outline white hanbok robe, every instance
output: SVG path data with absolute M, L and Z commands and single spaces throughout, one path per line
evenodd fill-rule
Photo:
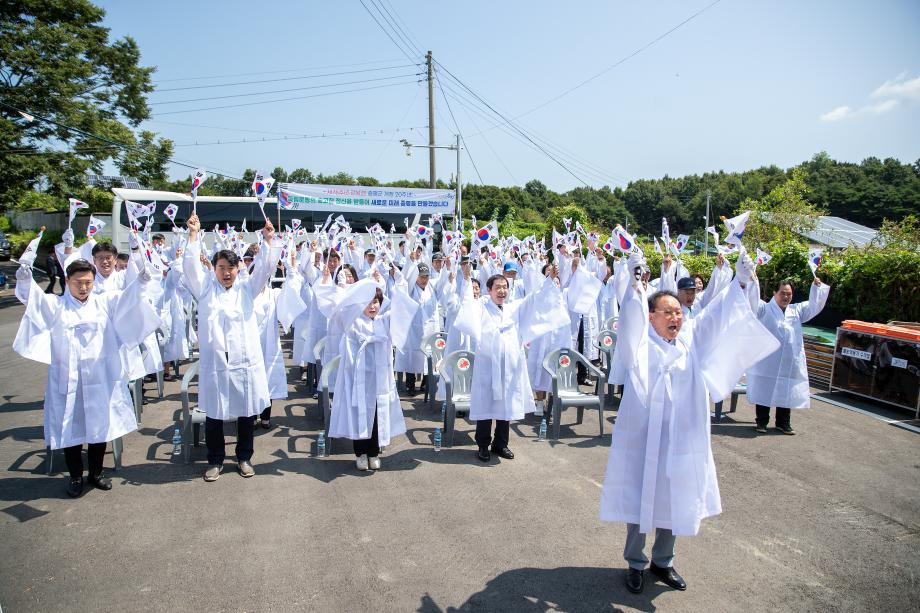
M 471 336 L 478 347 L 473 371 L 470 420 L 511 420 L 522 419 L 526 413 L 534 412 L 535 406 L 522 344 L 556 328 L 563 315 L 560 307 L 559 289 L 551 279 L 546 279 L 540 289 L 521 300 L 505 305 L 501 310 L 492 300 L 480 301 L 473 299 L 471 287 L 454 322 L 458 330 Z
M 604 284 L 580 265 L 577 270 L 569 276 L 567 290 L 567 304 L 569 312 L 571 341 L 571 347 L 577 348 L 579 328 L 583 327 L 583 355 L 589 360 L 596 360 L 599 356 L 599 350 L 594 341 L 600 331 L 601 324 L 598 319 L 597 298 Z
M 747 399 L 751 404 L 794 409 L 808 408 L 810 404 L 810 392 L 802 328 L 802 324 L 817 316 L 824 309 L 831 287 L 823 283 L 820 287 L 812 284 L 808 301 L 791 304 L 783 311 L 772 298 L 769 303 L 757 300 L 757 312 L 759 320 L 779 342 L 779 348 L 747 371 Z M 753 283 L 751 291 L 754 296 L 759 296 L 759 284 Z
M 413 373 L 426 373 L 426 356 L 421 350 L 421 345 L 426 336 L 441 330 L 441 323 L 438 314 L 438 305 L 437 296 L 430 283 L 423 289 L 413 282 L 409 288 L 408 295 L 419 305 L 419 309 L 415 312 L 409 331 L 407 342 L 402 350 L 396 350 L 395 367 L 396 372 Z
M 616 356 L 623 362 L 628 374 L 614 432 L 600 502 L 600 520 L 638 524 L 641 533 L 648 533 L 657 528 L 668 528 L 676 535 L 696 535 L 702 518 L 721 513 L 721 503 L 710 443 L 708 392 L 716 401 L 728 396 L 744 369 L 774 350 L 778 344 L 753 314 L 743 291 L 736 282 L 712 300 L 711 304 L 695 319 L 691 334 L 681 335 L 671 344 L 661 338 L 650 325 L 647 298 L 641 284 L 633 282 L 628 289 L 621 305 Z
M 264 370 L 266 375 L 270 399 L 286 399 L 288 395 L 286 372 L 279 333 L 277 311 L 277 302 L 283 290 L 266 286 L 254 299 L 254 312 L 259 331 L 263 357 Z
M 84 304 L 76 300 L 67 288 L 62 296 L 46 294 L 35 284 L 28 269 L 22 267 L 17 275 L 16 297 L 27 306 L 12 348 L 24 357 L 48 364 L 48 376 L 44 394 L 44 443 L 54 450 L 82 444 L 108 442 L 138 429 L 120 352 L 121 347 L 137 347 L 144 337 L 156 330 L 160 323 L 158 315 L 142 296 L 142 283 L 133 282 L 124 289 L 91 294 Z
M 329 433 L 330 438 L 369 439 L 373 431 L 373 422 L 376 414 L 378 429 L 378 442 L 381 447 L 389 445 L 393 437 L 405 433 L 406 427 L 395 385 L 392 346 L 403 347 L 407 340 L 407 326 L 418 307 L 399 286 L 394 290 L 392 303 L 385 301 L 376 317 L 370 320 L 362 311 L 373 298 L 378 285 L 372 279 L 364 279 L 352 285 L 339 297 L 331 320 L 344 327 L 345 331 L 340 340 L 340 366 L 332 400 Z
M 566 307 L 568 288 L 560 294 L 558 307 L 560 316 L 557 322 L 558 327 L 532 340 L 526 357 L 528 373 L 533 391 L 552 392 L 552 377 L 543 367 L 543 361 L 550 352 L 562 348 L 572 349 L 571 325 Z M 562 317 L 563 312 L 566 316 Z
M 225 289 L 211 272 L 204 271 L 199 262 L 199 243 L 189 243 L 184 256 L 183 270 L 186 284 L 198 303 L 198 329 L 200 353 L 199 368 L 199 405 L 209 418 L 221 420 L 257 415 L 271 403 L 265 369 L 260 334 L 255 312 L 255 298 L 268 283 L 280 255 L 280 247 L 269 249 L 265 246 L 256 254 L 254 272 L 248 277 L 239 276 L 231 288 Z

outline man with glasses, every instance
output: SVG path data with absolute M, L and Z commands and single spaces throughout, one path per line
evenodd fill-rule
M 614 432 L 601 498 L 600 520 L 627 523 L 624 557 L 629 565 L 625 580 L 627 589 L 635 594 L 643 591 L 644 571 L 649 562 L 643 550 L 647 533 L 657 531 L 651 554 L 651 573 L 673 589 L 685 590 L 686 583 L 673 567 L 675 536 L 697 534 L 702 519 L 722 512 L 709 435 L 709 395 L 718 400 L 727 396 L 744 370 L 780 345 L 755 317 L 743 289 L 753 276 L 753 264 L 746 254 L 739 265 L 738 278 L 697 315 L 690 330 L 683 330 L 686 322 L 678 296 L 670 291 L 658 291 L 649 296 L 640 274 L 647 268 L 641 253 L 630 255 L 629 270 L 639 273 L 626 290 L 620 309 L 616 357 L 627 376 Z

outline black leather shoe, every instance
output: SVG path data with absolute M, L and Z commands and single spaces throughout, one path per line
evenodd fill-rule
M 687 587 L 686 583 L 683 579 L 672 567 L 664 568 L 651 564 L 650 571 L 663 583 L 674 589 L 684 591 Z
M 644 587 L 644 571 L 628 568 L 626 575 L 625 583 L 627 590 L 634 594 L 638 594 L 642 592 Z
M 479 448 L 477 456 L 478 459 L 483 462 L 489 462 L 491 458 L 491 454 L 488 448 Z
M 90 477 L 89 480 L 92 485 L 99 489 L 107 491 L 112 489 L 112 484 L 111 479 L 105 476 L 103 472 L 97 477 Z
M 500 457 L 509 460 L 514 459 L 514 455 L 512 451 L 507 447 L 501 449 L 497 449 L 493 448 L 491 451 Z
M 71 478 L 66 491 L 68 495 L 73 498 L 79 497 L 83 491 L 83 481 L 82 477 L 78 478 Z

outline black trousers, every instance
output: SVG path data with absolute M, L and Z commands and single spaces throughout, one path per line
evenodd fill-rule
M 272 407 L 270 403 L 269 406 L 264 409 L 259 416 L 261 420 L 269 420 L 271 416 L 271 411 Z
M 106 451 L 107 443 L 103 442 L 101 443 L 92 443 L 87 445 L 87 452 L 89 468 L 89 475 L 92 477 L 99 477 L 103 470 L 103 464 L 104 456 Z M 84 467 L 82 457 L 82 445 L 76 445 L 63 449 L 66 463 L 71 478 L 76 479 L 81 478 L 83 473 Z
M 788 408 L 776 407 L 775 423 L 777 427 L 785 429 L 791 427 L 791 410 Z M 760 426 L 767 426 L 770 420 L 770 406 L 756 405 L 756 423 Z
M 584 322 L 582 317 L 579 322 L 579 328 L 577 338 L 576 350 L 583 355 L 585 355 L 585 345 Z M 580 360 L 576 364 L 576 369 L 577 381 L 580 385 L 587 381 L 587 368 Z
M 218 465 L 223 463 L 225 458 L 225 443 L 223 427 L 223 421 L 207 417 L 205 424 L 205 438 L 208 451 L 207 456 L 209 465 Z M 254 450 L 254 427 L 256 416 L 238 417 L 237 422 L 237 428 L 238 432 L 235 453 L 238 462 L 251 460 Z
M 59 283 L 61 288 L 61 294 L 63 294 L 64 288 L 64 282 L 63 278 L 56 276 L 51 277 L 48 285 L 45 291 L 46 295 L 47 294 L 57 293 L 54 291 L 55 285 Z
M 508 447 L 510 431 L 510 421 L 506 420 L 495 420 L 494 441 L 492 435 L 492 419 L 477 420 L 475 438 L 477 444 L 479 448 L 490 448 L 499 450 Z
M 353 440 L 353 446 L 355 457 L 366 455 L 370 458 L 379 456 L 380 451 L 378 433 L 377 413 L 375 411 L 371 437 L 368 439 L 359 439 Z

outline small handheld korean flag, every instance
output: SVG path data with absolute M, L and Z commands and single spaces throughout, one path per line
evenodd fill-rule
M 105 222 L 91 215 L 88 224 L 86 234 L 87 239 L 92 239 L 106 224 Z
M 197 210 L 196 206 L 197 202 L 197 190 L 206 179 L 207 174 L 204 168 L 198 168 L 192 176 L 191 191 L 190 189 L 193 203 L 193 214 L 197 214 Z
M 678 255 L 684 252 L 687 246 L 689 240 L 689 236 L 683 234 L 679 234 L 677 238 L 675 245 Z
M 747 211 L 737 216 L 729 219 L 722 218 L 727 231 L 727 235 L 724 241 L 728 244 L 741 245 L 742 238 L 746 227 L 746 224 L 750 215 L 750 211 Z
M 277 191 L 277 196 L 279 205 L 282 209 L 287 210 L 293 206 L 290 201 L 288 191 L 280 187 Z
M 175 228 L 175 217 L 178 212 L 178 206 L 175 204 L 170 204 L 163 210 L 164 214 L 170 221 Z
M 810 249 L 808 256 L 808 263 L 814 277 L 816 277 L 816 270 L 820 267 L 822 260 L 822 250 L 818 249 Z
M 271 188 L 274 183 L 274 178 L 265 173 L 258 171 L 255 176 L 252 186 L 253 193 L 257 198 L 258 203 L 266 223 L 270 223 L 264 210 L 265 201 Z
M 300 228 L 302 224 L 302 219 L 292 218 L 291 220 L 291 224 L 292 230 L 296 230 Z
M 664 216 L 662 219 L 662 224 L 661 237 L 663 242 L 666 246 L 670 243 L 670 239 L 669 226 L 666 218 Z
M 38 247 L 46 227 L 42 226 L 39 233 L 33 240 L 29 242 L 26 248 L 20 256 L 19 258 L 20 262 L 28 262 L 30 267 L 34 268 L 34 262 L 37 255 Z
M 618 252 L 617 242 L 618 242 L 616 235 L 611 235 L 604 243 L 602 247 L 604 252 L 613 257 L 617 256 Z
M 624 253 L 640 253 L 641 251 L 633 238 L 623 227 L 618 224 L 614 229 L 614 234 L 616 237 L 617 248 Z
M 756 256 L 755 261 L 758 266 L 767 264 L 772 258 L 772 256 L 759 248 L 756 248 Z
M 572 219 L 568 218 L 563 218 L 563 220 L 562 220 L 567 232 L 571 232 Z
M 717 231 L 715 226 L 710 226 L 706 228 L 707 232 L 713 235 L 714 239 L 714 244 L 717 245 L 719 244 L 719 235 Z
M 85 203 L 74 198 L 69 198 L 69 218 L 68 227 L 71 227 L 76 215 L 76 212 L 81 209 L 89 208 L 89 205 Z
M 660 245 L 657 238 L 653 236 L 654 245 L 654 249 L 656 253 L 663 253 Z

